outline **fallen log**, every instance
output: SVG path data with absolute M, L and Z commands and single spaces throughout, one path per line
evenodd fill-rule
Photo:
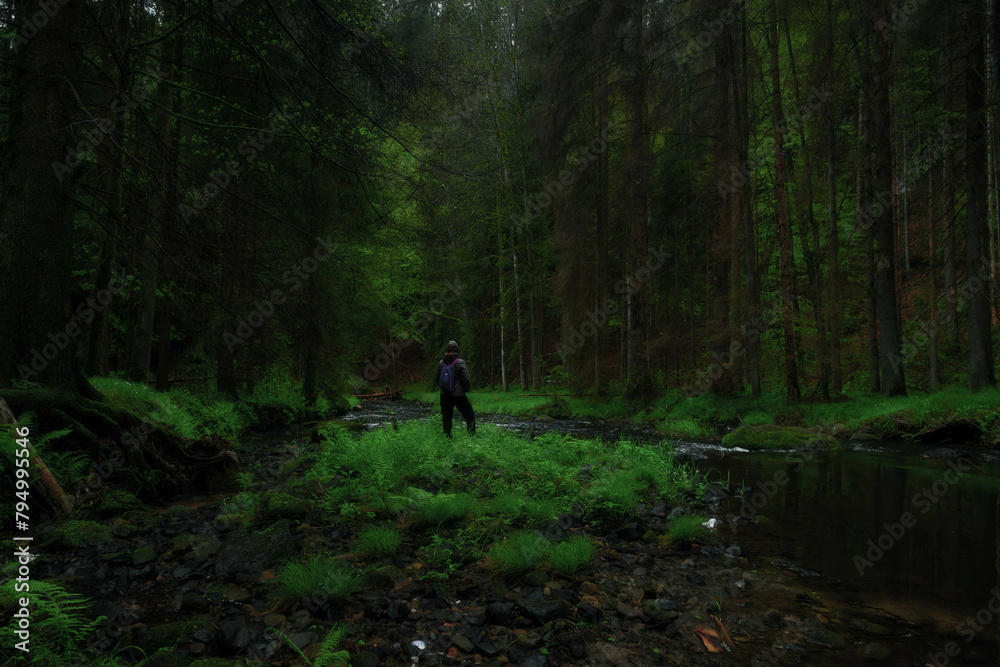
M 391 391 L 357 395 L 349 395 L 353 398 L 375 400 L 396 400 L 402 397 L 402 392 L 398 390 L 394 391 Z
M 31 463 L 38 475 L 39 480 L 44 491 L 50 500 L 52 505 L 60 510 L 66 517 L 73 513 L 73 504 L 49 470 L 35 449 L 31 448 L 32 455 L 30 459 Z M 0 422 L 7 425 L 13 426 L 18 422 L 6 401 L 0 396 Z

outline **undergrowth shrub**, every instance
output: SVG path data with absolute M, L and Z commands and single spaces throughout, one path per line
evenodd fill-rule
M 572 574 L 587 565 L 593 556 L 594 550 L 592 543 L 586 538 L 579 536 L 573 536 L 561 542 L 551 544 L 548 553 L 548 558 L 553 568 L 557 571 L 564 574 Z
M 365 557 L 378 558 L 389 556 L 395 553 L 401 544 L 401 538 L 399 530 L 393 527 L 379 526 L 373 526 L 363 531 L 358 537 L 355 547 L 358 552 Z
M 346 503 L 394 518 L 411 512 L 415 519 L 431 526 L 452 524 L 489 513 L 507 523 L 527 527 L 548 523 L 577 504 L 622 517 L 633 510 L 636 503 L 654 496 L 670 501 L 691 492 L 700 493 L 703 483 L 692 466 L 677 465 L 670 448 L 626 443 L 609 444 L 550 433 L 531 441 L 489 424 L 484 424 L 475 438 L 445 439 L 437 423 L 414 421 L 353 437 L 338 426 L 321 430 L 322 449 L 305 478 L 308 484 L 324 489 L 316 500 L 327 516 L 341 515 Z M 492 500 L 480 502 L 467 492 L 469 488 L 491 492 Z
M 288 561 L 278 569 L 274 578 L 268 581 L 277 597 L 300 600 L 319 595 L 331 601 L 340 600 L 357 591 L 361 581 L 361 574 L 346 564 L 328 557 L 314 556 L 305 561 Z
M 196 439 L 216 435 L 232 440 L 236 439 L 240 433 L 251 424 L 251 417 L 247 409 L 218 394 L 197 395 L 182 389 L 177 389 L 165 392 L 158 392 L 146 384 L 111 378 L 90 378 L 91 383 L 115 405 L 140 416 L 151 420 L 185 438 Z
M 27 595 L 30 600 L 30 642 L 26 645 L 31 651 L 23 654 L 36 664 L 76 664 L 80 657 L 87 653 L 86 642 L 90 635 L 103 625 L 105 617 L 93 617 L 90 600 L 80 595 L 66 591 L 61 585 L 50 581 L 33 579 L 29 582 L 30 594 L 16 588 L 17 561 L 5 566 L 0 573 L 0 616 L 8 618 L 20 608 L 19 600 Z M 19 652 L 14 646 L 24 640 L 15 633 L 16 622 L 10 621 L 0 626 L 0 641 L 4 647 L 12 652 Z
M 545 559 L 551 543 L 546 537 L 527 531 L 518 531 L 507 539 L 494 545 L 489 552 L 489 556 L 491 568 L 498 573 L 505 576 L 516 576 L 528 572 Z
M 707 519 L 705 517 L 694 515 L 683 515 L 675 518 L 672 523 L 666 534 L 666 540 L 668 544 L 679 546 L 690 546 L 693 541 L 699 537 L 706 536 L 711 532 L 703 525 Z

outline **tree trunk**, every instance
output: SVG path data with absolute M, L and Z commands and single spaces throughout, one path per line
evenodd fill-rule
M 988 192 L 986 115 L 984 51 L 982 26 L 985 18 L 972 6 L 968 6 L 967 15 L 969 46 L 965 73 L 966 83 L 966 132 L 967 222 L 966 249 L 969 337 L 969 387 L 973 392 L 996 384 L 994 369 L 991 329 L 990 267 L 987 255 L 988 247 L 987 196 Z
M 834 394 L 840 394 L 843 389 L 843 380 L 841 362 L 841 334 L 842 330 L 841 287 L 837 209 L 836 140 L 836 128 L 837 122 L 836 105 L 831 103 L 825 109 L 828 140 L 827 171 L 828 193 L 828 253 L 829 275 L 828 290 L 830 297 L 830 309 L 831 389 Z M 833 11 L 832 0 L 827 0 L 827 62 L 834 63 L 834 29 L 835 15 Z M 833 77 L 834 67 L 827 67 L 827 94 L 833 96 L 834 81 Z
M 647 170 L 649 146 L 646 124 L 646 84 L 644 42 L 645 5 L 644 0 L 635 0 L 633 57 L 634 74 L 630 96 L 630 127 L 629 148 L 630 166 L 628 173 L 630 184 L 630 279 L 636 283 L 629 290 L 630 295 L 626 398 L 633 399 L 646 399 L 650 388 L 649 374 L 646 363 L 646 318 L 649 306 L 649 276 L 642 273 L 647 260 L 646 226 L 647 222 Z
M 8 387 L 15 378 L 98 398 L 99 394 L 88 384 L 76 359 L 81 321 L 71 317 L 74 193 L 80 157 L 65 149 L 82 141 L 73 128 L 99 133 L 94 126 L 70 122 L 76 118 L 75 81 L 86 48 L 81 42 L 88 19 L 85 3 L 71 2 L 61 7 L 32 39 L 14 44 L 17 48 L 8 80 L 10 107 L 8 133 L 2 156 L 3 196 L 0 200 L 0 238 L 6 250 L 0 254 L 0 298 L 5 306 L 0 325 L 0 383 Z M 38 10 L 37 3 L 21 0 L 14 5 L 17 18 L 27 18 Z
M 882 380 L 882 393 L 886 396 L 906 395 L 903 359 L 901 355 L 901 335 L 896 288 L 896 267 L 894 209 L 892 202 L 892 166 L 890 125 L 891 121 L 890 96 L 891 85 L 889 35 L 882 31 L 875 31 L 873 36 L 875 40 L 873 71 L 873 97 L 872 120 L 874 139 L 874 187 L 877 199 L 890 202 L 875 219 L 877 295 L 880 369 Z M 887 0 L 880 0 L 874 8 L 875 25 L 884 25 L 890 18 Z
M 770 11 L 769 42 L 773 101 L 772 118 L 774 126 L 775 150 L 775 182 L 780 261 L 784 357 L 784 376 L 787 398 L 791 400 L 801 398 L 801 392 L 798 382 L 795 353 L 792 303 L 791 248 L 787 199 L 785 187 L 785 172 L 782 128 L 784 127 L 781 97 L 779 62 L 776 0 L 771 0 Z

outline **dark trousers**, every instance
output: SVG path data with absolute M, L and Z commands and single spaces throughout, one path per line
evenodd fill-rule
M 467 430 L 470 435 L 475 435 L 476 430 L 475 417 L 473 409 L 467 396 L 463 395 L 459 396 L 455 396 L 442 392 L 440 395 L 440 401 L 443 420 L 443 429 L 446 437 L 451 437 L 453 414 L 453 410 L 457 407 L 459 411 L 465 419 Z

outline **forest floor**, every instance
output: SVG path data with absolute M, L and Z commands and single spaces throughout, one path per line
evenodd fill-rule
M 912 396 L 891 398 L 865 393 L 849 393 L 830 399 L 806 399 L 790 402 L 783 397 L 772 393 L 726 397 L 708 394 L 686 397 L 677 392 L 669 392 L 644 406 L 627 402 L 619 397 L 602 398 L 576 394 L 568 388 L 540 391 L 511 387 L 509 392 L 476 389 L 469 394 L 475 409 L 484 412 L 528 417 L 620 420 L 649 426 L 668 436 L 712 441 L 719 440 L 738 426 L 764 424 L 807 428 L 842 439 L 914 440 L 944 445 L 998 447 L 1000 441 L 1000 389 L 989 389 L 974 393 L 965 389 L 953 388 L 930 393 L 914 392 Z M 403 387 L 403 398 L 431 404 L 437 404 L 438 394 L 420 383 Z
M 518 451 L 503 468 L 464 460 L 470 450 L 484 458 L 525 441 L 488 426 L 475 440 L 462 433 L 452 441 L 437 437 L 438 426 L 426 424 L 382 429 L 362 436 L 302 441 L 278 432 L 242 440 L 240 491 L 176 497 L 159 507 L 124 510 L 39 528 L 33 577 L 52 580 L 93 601 L 89 617 L 106 617 L 89 640 L 86 664 L 168 666 L 339 664 L 347 657 L 354 666 L 426 664 L 553 665 L 832 665 L 859 664 L 922 665 L 949 640 L 930 625 L 914 623 L 886 610 L 843 605 L 816 592 L 817 574 L 788 561 L 761 562 L 701 523 L 740 522 L 724 509 L 729 490 L 693 480 L 690 469 L 634 467 L 635 476 L 625 478 L 633 450 L 619 450 L 595 465 L 594 454 L 605 446 L 566 439 L 542 439 Z M 557 514 L 531 500 L 564 491 L 571 484 L 588 500 Z M 577 538 L 591 545 L 585 560 L 569 565 L 555 558 L 555 546 Z M 366 539 L 375 528 L 392 530 L 399 537 L 378 556 Z M 985 655 L 974 643 L 947 664 L 974 664 Z M 668 493 L 628 485 L 642 479 L 675 489 Z M 528 535 L 530 540 L 504 556 L 497 548 Z M 621 484 L 645 499 L 618 501 Z M 493 510 L 461 510 L 460 497 Z M 525 498 L 512 502 L 505 483 L 513 483 Z M 559 457 L 567 448 L 583 458 L 582 464 Z M 627 511 L 613 512 L 616 501 L 632 505 Z M 686 538 L 676 530 L 686 519 L 689 530 Z M 458 503 L 460 516 L 446 515 Z

